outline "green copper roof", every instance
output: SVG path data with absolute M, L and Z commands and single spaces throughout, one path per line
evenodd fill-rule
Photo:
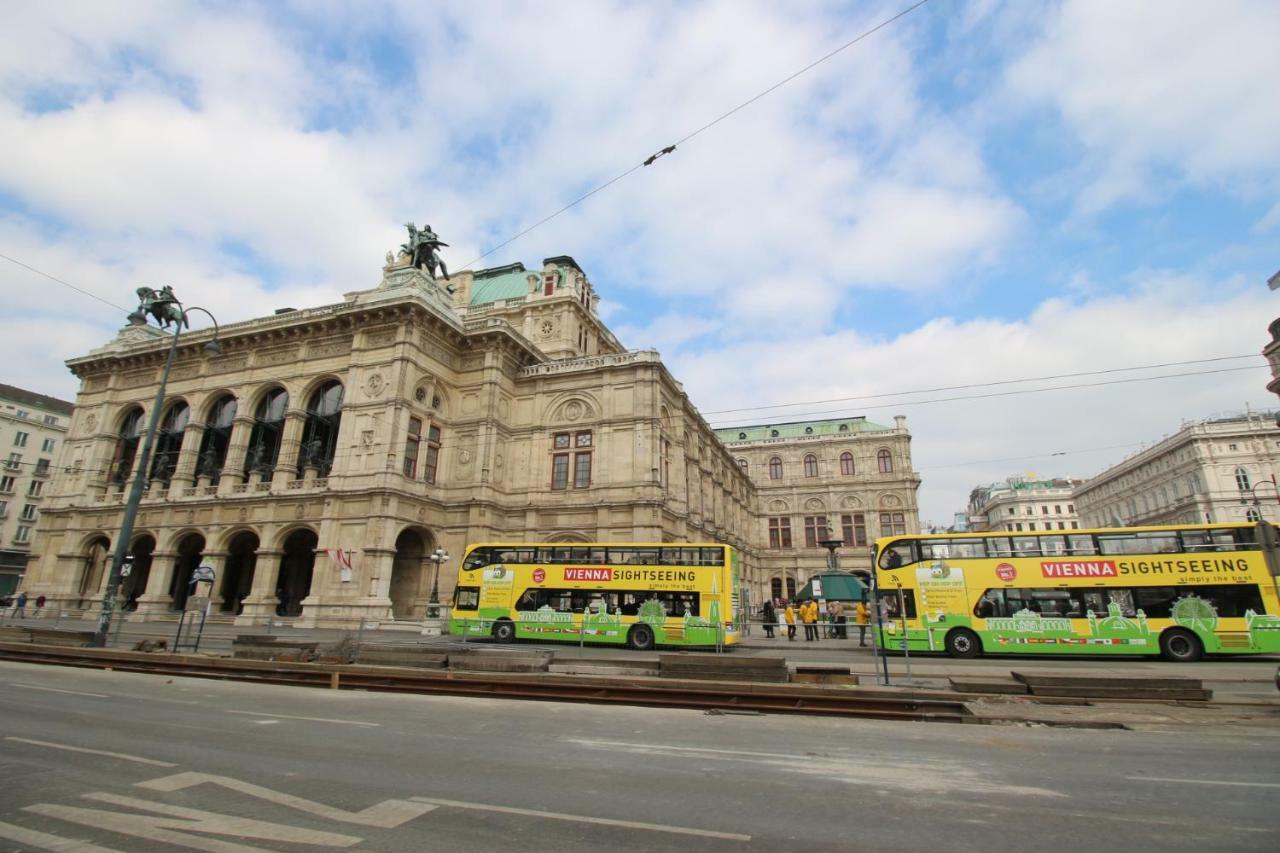
M 510 266 L 481 271 L 475 274 L 471 287 L 469 304 L 474 305 L 489 303 L 505 299 L 522 298 L 528 295 L 528 271 L 519 263 Z
M 731 427 L 714 430 L 716 434 L 723 442 L 752 441 L 773 438 L 799 438 L 809 436 L 836 435 L 889 430 L 890 427 L 867 421 L 864 417 L 850 418 L 738 427 Z
M 868 600 L 867 587 L 854 574 L 842 573 L 824 573 L 817 576 L 821 579 L 822 593 L 822 598 L 829 600 L 854 601 Z M 796 593 L 795 601 L 803 601 L 808 598 L 818 598 L 814 594 L 812 579 Z

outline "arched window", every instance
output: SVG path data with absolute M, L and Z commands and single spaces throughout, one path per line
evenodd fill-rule
M 306 421 L 297 462 L 300 474 L 305 468 L 316 468 L 321 476 L 327 476 L 335 456 L 344 390 L 340 383 L 332 381 L 317 389 L 312 395 L 307 407 Z
M 1258 509 L 1252 507 L 1247 510 L 1246 517 L 1249 522 L 1257 522 L 1261 521 L 1261 516 Z
M 285 416 L 288 404 L 288 393 L 282 389 L 274 389 L 263 397 L 256 408 L 254 425 L 251 435 L 245 463 L 246 474 L 261 474 L 264 479 L 269 479 L 276 465 L 283 431 Z
M 1242 467 L 1235 469 L 1235 480 L 1239 491 L 1249 491 L 1251 487 L 1250 479 L 1248 472 Z
M 893 464 L 891 455 L 889 449 L 881 449 L 877 454 L 878 465 L 880 473 L 893 473 Z
M 109 476 L 110 482 L 116 486 L 118 491 L 122 491 L 131 474 L 136 456 L 140 437 L 143 430 L 143 410 L 135 407 L 126 414 L 121 424 Z
M 770 582 L 771 592 L 771 598 L 775 601 L 782 598 L 783 588 L 783 583 L 782 579 L 778 577 L 773 577 Z
M 233 395 L 224 395 L 217 400 L 209 410 L 199 452 L 196 471 L 197 477 L 208 477 L 213 484 L 218 483 L 221 471 L 225 463 L 233 422 L 237 409 L 237 401 Z
M 155 449 L 151 463 L 150 479 L 160 481 L 166 485 L 170 483 L 175 470 L 190 412 L 186 403 L 179 401 L 172 405 L 163 417 L 155 442 Z
M 816 477 L 818 474 L 818 465 L 816 456 L 809 454 L 804 457 L 804 477 Z
M 855 472 L 854 461 L 853 454 L 847 451 L 841 454 L 840 459 L 841 474 L 845 476 L 852 476 Z
M 783 468 L 781 458 L 774 456 L 769 461 L 769 477 L 773 480 L 777 480 L 782 478 L 782 472 Z
M 749 467 L 747 459 L 738 459 L 737 463 L 741 470 L 745 473 L 749 472 Z

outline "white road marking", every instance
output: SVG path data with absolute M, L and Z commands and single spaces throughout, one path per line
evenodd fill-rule
M 758 757 L 787 760 L 794 760 L 795 754 L 737 750 L 731 750 L 697 747 L 684 747 L 661 744 L 652 744 L 630 743 L 618 741 L 601 741 L 581 739 L 566 739 L 570 743 L 592 747 L 617 748 L 651 750 L 657 749 L 666 752 L 688 752 L 750 757 Z
M 10 686 L 30 690 L 36 690 L 84 696 L 96 698 L 111 698 L 106 694 L 69 690 L 22 683 L 10 683 Z
M 280 723 L 280 720 L 276 719 L 264 719 L 260 720 L 254 720 L 253 723 L 260 725 L 275 725 Z
M 748 842 L 753 836 L 747 835 L 691 828 L 594 817 L 484 804 L 425 797 L 412 797 L 413 801 L 441 806 L 494 812 L 626 828 Z
M 5 740 L 74 752 L 99 755 L 144 764 L 162 767 L 178 767 L 178 764 L 109 751 L 99 750 L 18 737 L 6 736 Z
M 273 718 L 273 720 L 286 719 L 342 724 L 369 727 L 380 727 L 380 724 L 370 722 L 328 718 L 320 718 L 305 716 L 296 716 L 237 710 L 228 710 L 227 713 L 232 714 Z
M 354 812 L 316 802 L 228 777 L 196 772 L 186 772 L 137 783 L 136 787 L 159 791 L 171 792 L 206 783 L 219 785 L 234 791 L 332 820 L 377 827 L 392 828 L 434 810 L 436 806 L 421 802 L 391 799 L 381 802 L 358 812 Z
M 77 839 L 70 839 L 40 832 L 0 821 L 0 837 L 32 848 L 63 853 L 121 853 L 115 849 L 102 847 Z
M 1192 784 L 1228 786 L 1275 788 L 1280 788 L 1280 783 L 1231 781 L 1227 780 L 1210 780 L 1179 778 L 1151 777 L 1139 776 L 1129 776 L 1125 779 L 1135 781 L 1162 782 Z

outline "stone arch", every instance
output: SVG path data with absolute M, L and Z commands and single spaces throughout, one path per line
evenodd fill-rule
M 105 534 L 96 534 L 89 537 L 82 550 L 84 555 L 81 565 L 80 576 L 77 588 L 80 608 L 91 607 L 112 560 L 111 541 Z
M 825 501 L 819 498 L 810 498 L 805 501 L 804 506 L 806 510 L 823 510 L 827 507 Z
M 278 540 L 282 552 L 276 577 L 277 615 L 292 617 L 302 614 L 302 603 L 310 594 L 317 546 L 320 537 L 310 525 L 294 525 L 279 535 Z
M 400 532 L 395 541 L 395 553 L 392 565 L 389 587 L 393 618 L 400 620 L 409 620 L 419 617 L 419 607 L 429 600 L 428 584 L 435 567 L 428 558 L 434 547 L 435 540 L 429 530 L 411 525 Z
M 789 510 L 789 505 L 787 501 L 780 499 L 775 499 L 770 501 L 769 506 L 770 511 L 783 512 Z
M 586 424 L 598 420 L 600 416 L 601 406 L 592 396 L 580 391 L 571 391 L 556 395 L 544 409 L 543 423 L 559 425 L 574 424 Z
M 879 506 L 886 508 L 896 508 L 902 505 L 900 498 L 891 494 L 882 494 L 879 498 Z
M 309 378 L 297 390 L 296 394 L 289 388 L 291 403 L 295 402 L 305 407 L 314 393 L 322 387 L 331 383 L 336 383 L 344 389 L 344 395 L 347 389 L 347 383 L 343 377 L 335 373 L 323 373 Z
M 240 614 L 243 609 L 243 601 L 251 592 L 256 567 L 257 551 L 260 545 L 260 537 L 252 528 L 240 528 L 229 533 L 223 537 L 224 544 L 222 548 L 226 553 L 219 590 L 221 600 L 220 611 L 224 613 Z
M 171 597 L 171 610 L 183 610 L 191 591 L 190 584 L 192 572 L 200 565 L 206 545 L 205 535 L 200 531 L 188 530 L 174 536 L 176 554 L 168 592 Z
M 853 509 L 857 509 L 863 507 L 863 502 L 859 497 L 850 495 L 843 498 L 840 505 L 844 508 Z
M 144 531 L 135 534 L 130 554 L 133 558 L 129 576 L 121 580 L 120 594 L 124 601 L 124 610 L 137 610 L 138 598 L 146 592 L 157 542 L 156 536 L 150 532 Z
M 582 533 L 573 531 L 561 531 L 548 534 L 543 541 L 547 543 L 555 544 L 560 543 L 590 543 L 592 540 L 586 535 Z

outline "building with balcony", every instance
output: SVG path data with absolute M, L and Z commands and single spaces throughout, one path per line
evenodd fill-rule
M 1062 478 L 1040 479 L 1033 477 L 1011 476 L 1002 482 L 976 487 L 971 491 L 967 516 L 970 529 L 976 532 L 985 531 L 1027 532 L 1076 529 L 1080 526 L 1074 503 L 1073 490 L 1084 482 L 1076 478 Z
M 348 293 L 339 303 L 222 326 L 219 356 L 204 352 L 213 330 L 183 332 L 169 379 L 132 542 L 133 567 L 121 590 L 128 609 L 145 619 L 183 608 L 196 566 L 214 566 L 213 607 L 246 625 L 284 616 L 304 625 L 421 620 L 436 580 L 430 554 L 440 546 L 452 555 L 438 579 L 440 600 L 449 601 L 465 545 L 485 541 L 723 541 L 743 550 L 748 584 L 755 582 L 754 545 L 743 535 L 752 530 L 757 490 L 654 351 L 626 351 L 599 319 L 593 286 L 571 257 L 548 258 L 536 272 L 517 264 L 436 280 L 390 255 L 377 287 Z M 150 327 L 128 326 L 107 344 L 67 363 L 81 382 L 58 477 L 46 492 L 28 590 L 66 608 L 91 608 L 100 600 L 170 336 Z
M 898 416 L 891 427 L 858 417 L 716 429 L 716 434 L 732 455 L 738 468 L 754 482 L 757 505 L 755 527 L 749 538 L 755 545 L 757 576 L 765 582 L 764 595 L 792 598 L 812 577 L 827 570 L 827 551 L 817 543 L 828 538 L 841 540 L 840 567 L 869 577 L 871 543 L 876 537 L 919 532 L 919 514 L 916 496 L 921 480 L 911 466 L 910 437 L 904 416 Z
M 1280 428 L 1277 424 L 1277 412 L 1240 414 L 1184 423 L 1177 432 L 1113 465 L 1077 487 L 1073 497 L 1084 527 L 1258 521 L 1280 522 L 1280 499 L 1275 482 L 1280 469 Z
M 14 591 L 27 569 L 33 537 L 54 471 L 54 465 L 71 422 L 72 404 L 55 398 L 0 383 L 0 596 Z

